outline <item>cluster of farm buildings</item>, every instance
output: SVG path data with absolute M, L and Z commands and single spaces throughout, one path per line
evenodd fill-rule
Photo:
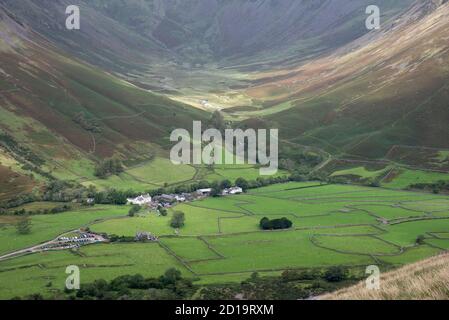
M 137 197 L 133 198 L 128 198 L 128 204 L 136 205 L 145 206 L 151 207 L 153 209 L 157 209 L 161 207 L 170 207 L 177 203 L 188 202 L 201 199 L 210 196 L 212 192 L 212 188 L 208 188 L 204 189 L 199 189 L 196 191 L 191 193 L 173 194 L 164 194 L 152 197 L 148 194 L 141 195 Z M 234 195 L 243 193 L 243 189 L 239 187 L 232 187 L 223 190 L 222 193 L 223 196 Z
M 196 191 L 191 193 L 173 194 L 164 194 L 152 197 L 148 194 L 140 195 L 134 198 L 128 198 L 128 204 L 144 206 L 157 210 L 163 207 L 164 208 L 171 207 L 178 203 L 188 202 L 203 199 L 210 196 L 212 193 L 212 188 L 207 188 L 205 189 L 199 189 Z M 85 245 L 109 241 L 100 235 L 88 232 L 80 232 L 69 236 L 61 236 L 54 240 L 46 243 L 33 249 L 34 252 L 43 251 L 56 250 L 75 249 Z M 140 231 L 136 233 L 135 241 L 158 241 L 158 237 L 148 232 Z M 241 187 L 231 187 L 223 190 L 221 195 L 226 196 L 244 193 Z

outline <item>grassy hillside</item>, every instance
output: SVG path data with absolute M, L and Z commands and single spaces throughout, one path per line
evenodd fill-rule
M 318 297 L 324 300 L 445 300 L 449 299 L 449 286 L 447 281 L 449 274 L 449 254 L 445 253 L 401 268 L 381 275 L 381 285 L 380 290 L 367 290 L 365 281 L 353 287 L 343 289 L 334 293 Z
M 1 186 L 8 189 L 8 182 L 15 182 L 16 190 L 10 189 L 7 193 L 17 195 L 21 191 L 29 191 L 32 186 L 38 184 L 26 179 L 31 173 L 37 181 L 42 177 L 29 167 L 35 167 L 59 179 L 68 180 L 92 180 L 95 166 L 101 159 L 115 156 L 123 160 L 128 166 L 148 160 L 157 155 L 166 157 L 170 131 L 176 128 L 191 128 L 193 120 L 204 120 L 208 118 L 207 114 L 164 97 L 139 88 L 91 65 L 81 62 L 62 50 L 56 48 L 48 41 L 24 26 L 7 11 L 0 9 L 0 23 L 5 34 L 0 40 L 0 134 L 2 175 Z
M 280 136 L 298 144 L 318 146 L 334 154 L 350 157 L 381 158 L 388 152 L 392 145 L 404 145 L 443 148 L 447 148 L 449 132 L 444 120 L 448 118 L 446 104 L 449 93 L 447 85 L 449 77 L 449 49 L 447 38 L 449 3 L 444 4 L 432 11 L 422 1 L 392 23 L 384 22 L 381 30 L 361 38 L 337 52 L 321 59 L 315 59 L 294 69 L 283 70 L 260 75 L 259 84 L 245 91 L 248 95 L 263 102 L 261 109 L 230 112 L 231 116 L 239 118 L 261 116 L 270 126 L 282 128 Z

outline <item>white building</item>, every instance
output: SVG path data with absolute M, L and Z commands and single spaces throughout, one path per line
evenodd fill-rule
M 151 204 L 152 200 L 152 197 L 148 194 L 144 195 L 141 195 L 135 198 L 127 198 L 128 204 L 138 205 L 142 205 Z
M 201 195 L 206 196 L 211 194 L 212 192 L 212 188 L 207 188 L 203 189 L 198 189 L 196 192 Z
M 225 189 L 223 191 L 223 195 L 234 195 L 243 193 L 243 189 L 239 187 L 231 187 L 233 188 Z
M 182 195 L 175 195 L 175 197 L 176 201 L 180 202 L 184 202 L 186 201 L 186 197 Z

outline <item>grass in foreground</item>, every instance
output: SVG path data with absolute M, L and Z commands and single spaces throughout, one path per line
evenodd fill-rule
M 422 300 L 426 299 L 437 300 L 445 300 L 449 299 L 449 252 L 406 266 L 394 271 L 381 275 L 380 290 L 370 290 L 366 289 L 366 283 L 362 282 L 355 286 L 343 289 L 334 293 L 328 294 L 319 298 L 323 300 Z

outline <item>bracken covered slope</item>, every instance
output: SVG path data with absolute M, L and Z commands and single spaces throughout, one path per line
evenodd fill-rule
M 208 115 L 203 112 L 140 88 L 83 61 L 34 30 L 25 22 L 5 8 L 0 6 L 0 202 L 31 192 L 33 188 L 38 187 L 51 176 L 62 179 L 93 179 L 94 166 L 102 159 L 114 156 L 133 164 L 147 161 L 157 154 L 165 156 L 170 134 L 172 128 L 191 128 L 192 120 L 204 120 Z
M 447 253 L 412 264 L 406 266 L 394 271 L 381 275 L 380 282 L 380 290 L 370 290 L 366 288 L 366 283 L 364 282 L 352 287 L 347 288 L 318 298 L 322 300 L 449 300 L 449 254 Z
M 331 55 L 320 59 L 316 59 L 293 70 L 265 74 L 256 86 L 247 90 L 248 95 L 265 102 L 265 110 L 242 113 L 247 117 L 261 116 L 275 126 L 283 128 L 281 135 L 285 138 L 298 143 L 321 146 L 331 152 L 359 157 L 376 158 L 382 157 L 393 144 L 444 148 L 449 147 L 448 107 L 449 95 L 449 3 L 442 3 L 438 6 L 429 6 L 429 1 L 420 1 L 393 23 L 383 26 L 381 30 L 361 38 Z M 268 82 L 260 84 L 265 78 Z

